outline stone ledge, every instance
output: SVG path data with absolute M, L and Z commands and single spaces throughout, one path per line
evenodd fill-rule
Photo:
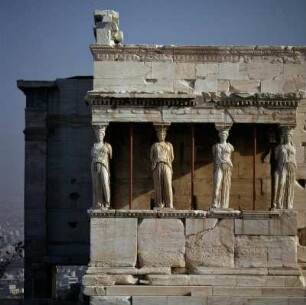
M 147 278 L 149 282 L 149 285 L 156 286 L 170 286 L 168 285 L 177 286 L 211 286 L 216 287 L 220 286 L 243 287 L 282 287 L 286 288 L 297 287 L 303 287 L 303 281 L 302 277 L 298 276 L 270 275 L 224 275 L 220 274 L 216 275 L 201 275 L 185 274 L 175 275 L 148 275 Z
M 197 62 L 201 63 L 210 62 L 238 62 L 246 56 L 251 58 L 256 57 L 264 58 L 275 57 L 282 58 L 283 62 L 288 62 L 292 63 L 296 62 L 300 62 L 305 55 L 306 51 L 304 47 L 262 46 L 180 46 L 166 45 L 162 46 L 150 45 L 129 45 L 112 47 L 94 44 L 89 47 L 95 61 L 135 61 L 139 62 L 146 61 L 188 62 Z
M 305 297 L 305 288 L 270 287 L 235 287 L 221 286 L 217 287 L 207 286 L 156 286 L 119 285 L 115 286 L 88 286 L 84 288 L 84 294 L 90 296 L 100 295 L 111 296 L 190 296 L 230 296 L 263 297 Z
M 215 209 L 211 208 L 207 211 L 203 210 L 174 210 L 165 209 L 143 210 L 120 210 L 114 209 L 106 210 L 90 208 L 88 211 L 89 216 L 93 218 L 220 218 L 255 219 L 269 219 L 278 218 L 286 216 L 287 217 L 292 218 L 296 217 L 296 211 L 292 210 L 273 210 L 269 211 L 259 210 L 255 211 L 247 210 L 242 210 L 242 211 L 231 209 Z

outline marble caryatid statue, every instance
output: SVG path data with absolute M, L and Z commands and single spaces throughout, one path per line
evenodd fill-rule
M 292 142 L 293 130 L 289 128 L 283 128 L 282 133 L 281 142 L 276 148 L 275 153 L 275 157 L 277 161 L 276 175 L 277 179 L 275 194 L 276 194 L 275 199 L 273 203 L 273 207 L 279 209 L 293 209 L 294 193 L 294 186 L 297 166 L 296 161 L 296 150 Z
M 229 199 L 231 184 L 232 169 L 233 165 L 231 161 L 231 154 L 234 150 L 234 148 L 227 140 L 229 133 L 229 129 L 221 128 L 223 129 L 219 129 L 219 136 L 220 142 L 214 145 L 212 149 L 214 159 L 213 186 L 213 197 L 212 208 L 229 208 Z
M 152 145 L 150 153 L 150 157 L 152 165 L 153 176 L 154 184 L 154 193 L 155 207 L 162 208 L 173 208 L 173 202 L 172 179 L 172 163 L 174 159 L 173 147 L 171 143 L 165 141 L 168 126 L 163 125 L 161 126 L 155 126 L 156 130 L 158 141 Z
M 91 166 L 92 181 L 93 189 L 93 207 L 98 208 L 106 209 L 110 208 L 110 178 L 109 161 L 112 157 L 112 148 L 110 144 L 104 141 L 106 126 L 95 126 L 95 131 L 96 141 L 93 146 L 91 152 L 92 161 Z

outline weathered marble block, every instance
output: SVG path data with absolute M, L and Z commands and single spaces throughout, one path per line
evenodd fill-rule
M 91 264 L 94 265 L 104 267 L 133 267 L 136 265 L 137 257 L 137 218 L 91 218 L 91 231 L 90 244 L 91 250 L 90 254 L 91 258 Z
M 138 226 L 138 253 L 139 263 L 141 267 L 150 267 L 148 266 L 156 267 L 160 266 L 167 267 L 185 267 L 185 261 L 184 257 L 185 253 L 185 245 L 184 226 L 182 221 L 178 219 L 143 219 Z
M 203 305 L 204 301 L 203 297 L 180 296 L 179 296 L 133 296 L 132 300 L 132 304 L 135 305 L 187 305 L 185 304 L 194 305 Z
M 247 236 L 236 236 L 235 243 L 235 267 L 242 267 L 246 268 L 251 267 L 282 267 L 297 268 L 297 238 L 292 236 Z
M 228 219 L 219 220 L 215 219 L 190 219 L 186 219 L 186 264 L 189 268 L 201 266 L 210 267 L 234 267 L 234 246 L 235 242 L 234 235 L 234 219 Z
M 235 219 L 235 235 L 257 235 L 288 236 L 295 236 L 297 233 L 297 223 L 296 212 L 291 210 L 282 210 L 280 216 L 280 217 L 269 218 L 265 219 Z
M 129 305 L 131 304 L 130 297 L 124 296 L 93 296 L 95 297 L 91 297 L 90 305 Z

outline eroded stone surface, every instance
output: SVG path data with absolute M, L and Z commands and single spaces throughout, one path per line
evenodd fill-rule
M 131 299 L 130 297 L 122 296 L 98 296 L 94 297 L 91 297 L 90 304 L 91 305 L 131 305 Z
M 177 219 L 145 219 L 138 225 L 138 253 L 139 263 L 141 267 L 157 267 L 161 266 L 166 267 L 185 267 L 185 262 L 184 256 L 185 252 L 185 245 L 184 226 L 181 220 Z
M 297 268 L 297 241 L 296 237 L 290 236 L 236 236 L 235 243 L 235 267 L 282 267 Z
M 133 267 L 136 265 L 137 255 L 137 219 L 127 218 L 123 219 L 117 218 L 91 218 L 91 262 L 96 262 L 102 267 Z
M 234 221 L 231 219 L 226 219 L 215 221 L 204 219 L 186 219 L 186 228 L 188 227 L 188 232 L 194 232 L 194 234 L 186 235 L 186 263 L 189 268 L 201 266 L 212 267 L 234 267 Z M 205 223 L 207 221 L 211 223 L 213 227 L 208 227 Z M 196 234 L 196 228 L 200 229 Z M 201 231 L 201 228 L 206 228 Z M 188 226 L 187 222 L 190 222 Z
M 135 305 L 187 305 L 185 304 L 194 305 L 204 305 L 205 300 L 201 297 L 181 296 L 149 296 L 151 297 L 145 296 L 136 296 L 132 297 L 132 304 Z

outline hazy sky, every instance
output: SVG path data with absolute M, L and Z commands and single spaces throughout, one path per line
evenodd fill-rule
M 124 33 L 124 44 L 182 44 L 207 45 L 306 45 L 306 0 L 192 0 L 188 1 L 174 0 L 99 0 L 1 0 L 0 7 L 0 86 L 1 90 L 0 113 L 0 198 L 21 198 L 23 191 L 23 171 L 24 141 L 23 137 L 25 97 L 16 87 L 16 79 L 35 80 L 51 80 L 61 77 L 92 74 L 92 59 L 88 46 L 94 42 L 92 29 L 94 9 L 114 9 L 120 12 L 120 28 Z

